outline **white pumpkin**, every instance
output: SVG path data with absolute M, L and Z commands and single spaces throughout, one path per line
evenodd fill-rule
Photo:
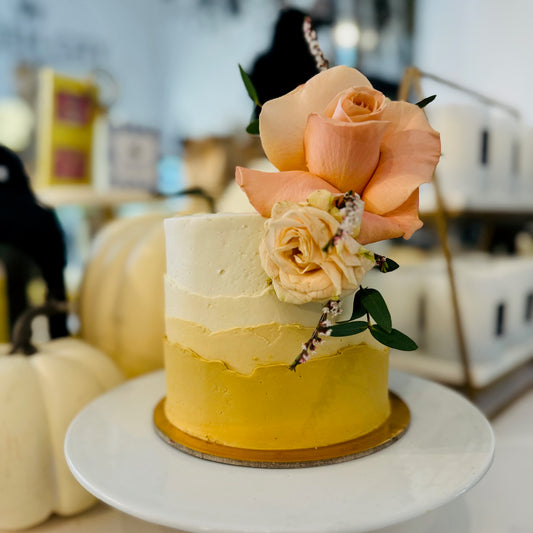
M 128 378 L 160 368 L 163 363 L 164 307 L 163 279 L 165 264 L 163 222 L 164 214 L 148 215 L 117 220 L 108 224 L 95 238 L 85 270 L 81 288 L 79 309 L 82 338 L 112 357 Z
M 73 338 L 62 338 L 36 345 L 37 353 L 28 356 L 16 354 L 8 355 L 10 345 L 0 345 L 0 528 L 9 530 L 27 528 L 44 521 L 53 513 L 61 515 L 72 515 L 88 508 L 96 502 L 95 498 L 83 489 L 70 473 L 64 456 L 63 445 L 67 428 L 77 413 L 94 398 L 123 381 L 123 375 L 112 360 L 97 349 L 80 340 Z
M 115 220 L 107 224 L 95 237 L 85 269 L 79 299 L 79 310 L 82 338 L 103 351 L 115 360 L 127 377 L 134 377 L 163 367 L 164 305 L 164 275 L 166 267 L 163 220 L 172 215 L 161 213 L 145 215 Z M 206 211 L 209 204 L 200 198 L 192 203 L 187 213 Z

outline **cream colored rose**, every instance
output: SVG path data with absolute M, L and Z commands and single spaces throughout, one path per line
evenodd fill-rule
M 281 301 L 296 304 L 306 303 L 312 301 L 325 301 L 357 289 L 363 277 L 375 264 L 373 255 L 365 249 L 351 236 L 345 235 L 326 251 L 323 250 L 339 229 L 339 221 L 328 212 L 308 204 L 304 205 L 291 202 L 278 202 L 272 209 L 271 218 L 265 222 L 265 236 L 260 246 L 260 257 L 263 268 L 272 281 L 276 294 Z

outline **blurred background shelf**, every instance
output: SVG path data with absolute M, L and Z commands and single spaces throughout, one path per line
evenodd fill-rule
M 533 219 L 533 199 L 524 199 L 522 203 L 518 203 L 512 206 L 506 205 L 502 205 L 466 206 L 459 208 L 447 208 L 446 216 L 451 219 L 462 219 L 475 218 L 487 221 L 493 220 L 500 221 L 504 218 L 510 218 L 519 220 L 524 219 Z M 421 207 L 420 212 L 420 216 L 424 219 L 430 221 L 437 216 L 436 210 L 426 210 Z
M 480 362 L 471 364 L 471 374 L 475 386 L 470 386 L 465 382 L 464 370 L 460 361 L 453 359 L 448 360 L 436 358 L 428 354 L 391 351 L 391 366 L 397 369 L 427 378 L 447 385 L 466 395 L 488 418 L 493 418 L 506 408 L 518 398 L 532 390 L 533 386 L 533 363 L 532 346 L 528 345 L 514 348 L 507 351 L 499 360 L 490 362 Z
M 56 207 L 72 205 L 83 206 L 110 207 L 120 205 L 126 203 L 143 203 L 160 201 L 164 200 L 164 197 L 147 191 L 131 189 L 119 189 L 97 190 L 89 186 L 79 186 L 56 186 L 47 188 L 37 189 L 36 193 L 38 197 L 43 203 Z
M 419 375 L 423 377 L 456 386 L 461 386 L 465 385 L 463 369 L 460 360 L 452 358 L 448 359 L 434 357 L 430 354 L 422 352 L 402 352 L 395 350 L 391 350 L 391 364 L 394 368 Z M 531 342 L 525 344 L 508 348 L 503 354 L 493 361 L 471 361 L 472 384 L 477 390 L 491 385 L 504 376 L 514 371 L 525 364 L 533 362 L 533 347 Z

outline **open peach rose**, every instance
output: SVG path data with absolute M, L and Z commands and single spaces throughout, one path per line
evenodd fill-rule
M 260 257 L 263 268 L 272 281 L 276 294 L 281 301 L 296 304 L 306 303 L 312 301 L 325 301 L 358 288 L 364 275 L 375 265 L 373 254 L 364 249 L 353 237 L 346 235 L 325 252 L 325 248 L 339 229 L 339 221 L 327 211 L 308 204 L 298 204 L 287 201 L 277 203 L 273 206 L 272 215 L 265 223 L 265 236 L 260 245 Z
M 342 65 L 317 74 L 306 83 L 284 96 L 265 103 L 260 114 L 260 132 L 262 145 L 268 158 L 280 171 L 271 173 L 236 167 L 236 179 L 257 211 L 268 218 L 275 202 L 286 200 L 297 202 L 305 200 L 313 190 L 324 189 L 334 193 L 353 191 L 361 196 L 366 205 L 358 240 L 363 244 L 401 236 L 409 238 L 422 224 L 418 217 L 418 186 L 430 181 L 440 156 L 440 135 L 430 127 L 424 113 L 418 106 L 405 102 L 392 102 L 372 87 L 368 80 L 357 70 Z

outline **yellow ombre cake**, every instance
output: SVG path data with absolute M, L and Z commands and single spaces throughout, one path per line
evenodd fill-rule
M 259 253 L 260 243 L 264 236 L 264 218 L 256 214 L 216 214 L 178 217 L 165 220 L 167 267 L 165 282 L 165 317 L 166 323 L 165 356 L 166 386 L 165 415 L 170 423 L 183 432 L 206 441 L 232 447 L 259 450 L 291 450 L 326 446 L 350 440 L 372 432 L 388 419 L 390 412 L 388 389 L 388 349 L 374 340 L 368 332 L 353 336 L 329 338 L 319 346 L 309 361 L 291 370 L 290 365 L 314 331 L 323 304 L 316 302 L 293 304 L 280 301 L 262 267 Z
M 418 188 L 431 180 L 440 152 L 440 135 L 431 128 L 422 109 L 431 99 L 418 103 L 394 102 L 372 87 L 368 79 L 357 70 L 341 65 L 329 69 L 307 21 L 304 30 L 320 72 L 287 94 L 261 103 L 249 77 L 240 69 L 248 94 L 261 109 L 258 120 L 251 123 L 246 131 L 259 133 L 265 155 L 274 168 L 270 172 L 237 166 L 234 178 L 257 213 L 200 215 L 165 220 L 167 270 L 165 280 L 165 340 L 166 396 L 154 410 L 154 422 L 159 433 L 170 444 L 200 457 L 255 466 L 313 464 L 354 458 L 388 446 L 406 431 L 410 419 L 407 405 L 388 389 L 388 349 L 416 350 L 416 342 L 394 328 L 384 297 L 376 290 L 362 285 L 364 276 L 374 267 L 384 274 L 399 267 L 393 260 L 364 248 L 367 244 L 398 237 L 407 239 L 423 225 L 418 216 Z

